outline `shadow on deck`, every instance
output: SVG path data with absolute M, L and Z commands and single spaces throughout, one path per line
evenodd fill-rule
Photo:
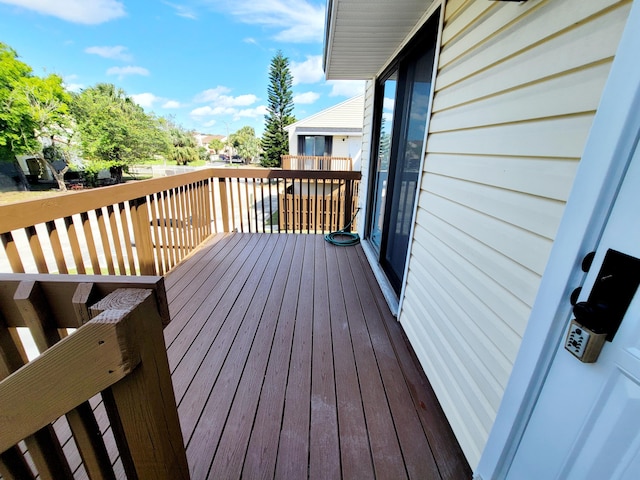
M 400 325 L 390 313 L 360 246 L 344 248 L 330 245 L 319 235 L 218 234 L 165 277 L 172 322 L 165 330 L 168 355 L 190 470 L 193 479 L 272 478 L 415 478 L 426 479 L 471 478 L 471 472 L 427 380 L 406 341 Z

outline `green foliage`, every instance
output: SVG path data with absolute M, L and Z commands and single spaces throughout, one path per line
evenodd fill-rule
M 264 153 L 262 164 L 267 167 L 280 167 L 281 155 L 289 154 L 288 135 L 283 128 L 295 122 L 295 118 L 292 114 L 294 109 L 292 88 L 292 76 L 290 72 L 288 58 L 284 57 L 280 50 L 272 59 L 269 76 L 267 115 L 265 115 L 265 131 L 262 138 L 262 146 Z
M 203 146 L 199 146 L 197 149 L 198 155 L 198 160 L 201 161 L 207 162 L 209 159 L 209 150 Z
M 211 141 L 208 145 L 210 149 L 215 151 L 216 153 L 223 149 L 224 148 L 224 144 L 221 140 L 216 138 Z
M 108 161 L 100 160 L 94 160 L 94 161 L 87 163 L 84 168 L 84 178 L 88 185 L 94 187 L 98 186 L 98 177 L 99 173 L 103 170 L 109 170 L 112 166 L 112 162 Z
M 256 137 L 254 128 L 250 126 L 245 126 L 233 134 L 231 134 L 229 140 L 239 156 L 243 159 L 245 163 L 248 163 L 259 155 L 260 151 L 260 140 Z
M 83 157 L 91 163 L 115 168 L 120 175 L 125 167 L 138 163 L 157 154 L 164 154 L 168 152 L 170 144 L 168 136 L 159 119 L 144 112 L 122 89 L 117 89 L 113 84 L 98 84 L 74 95 L 71 109 L 80 135 Z
M 0 42 L 0 159 L 15 160 L 15 155 L 26 154 L 41 154 L 42 144 L 38 141 L 38 137 L 52 137 L 56 135 L 69 136 L 68 128 L 70 124 L 69 105 L 71 98 L 62 85 L 62 79 L 56 75 L 50 75 L 44 78 L 33 75 L 30 67 L 19 60 L 16 52 L 5 44 Z
M 169 150 L 168 158 L 173 161 L 175 161 L 177 165 L 186 165 L 190 162 L 194 162 L 200 159 L 200 153 L 192 133 L 185 130 L 181 127 L 170 120 L 165 120 L 169 134 L 171 144 Z

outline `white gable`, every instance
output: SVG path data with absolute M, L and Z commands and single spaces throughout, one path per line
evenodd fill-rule
M 319 133 L 335 134 L 342 133 L 360 134 L 363 126 L 364 98 L 364 94 L 359 96 L 354 97 L 339 104 L 321 111 L 316 114 L 301 120 L 284 128 L 288 131 L 305 131 L 309 132 L 312 130 Z

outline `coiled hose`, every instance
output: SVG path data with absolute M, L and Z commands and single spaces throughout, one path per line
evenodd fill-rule
M 351 220 L 343 229 L 333 232 L 329 233 L 324 236 L 325 240 L 333 245 L 340 246 L 352 246 L 356 245 L 360 243 L 360 239 L 357 233 L 348 232 L 348 230 L 351 226 L 354 220 L 360 209 L 359 207 L 354 214 Z

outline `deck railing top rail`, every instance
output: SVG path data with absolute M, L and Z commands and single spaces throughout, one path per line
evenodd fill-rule
M 360 173 L 348 171 L 311 171 L 247 168 L 209 168 L 183 174 L 82 191 L 42 199 L 0 206 L 0 237 L 5 252 L 0 251 L 0 271 L 43 273 L 80 273 L 132 275 L 163 275 L 200 245 L 210 234 L 229 231 L 278 233 L 325 232 L 339 229 L 348 223 L 355 210 Z M 299 195 L 303 183 L 312 194 Z

